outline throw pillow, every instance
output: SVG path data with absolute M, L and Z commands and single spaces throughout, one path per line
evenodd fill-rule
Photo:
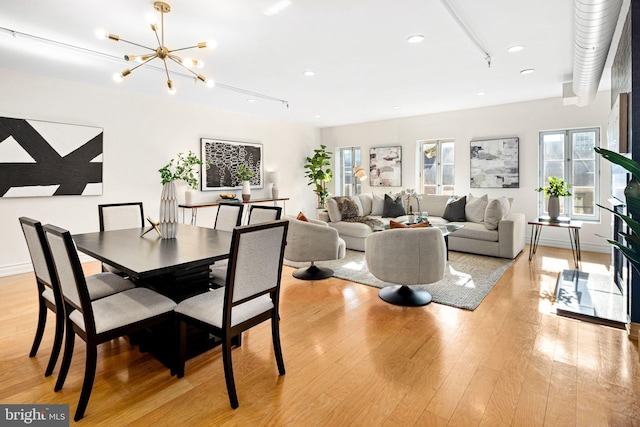
M 327 199 L 326 203 L 327 211 L 330 221 L 336 223 L 336 222 L 340 222 L 342 219 L 339 208 L 336 202 L 332 196 L 331 198 Z
M 499 221 L 505 216 L 505 212 L 503 203 L 498 199 L 491 199 L 488 203 L 485 210 L 484 221 L 485 227 L 489 230 L 497 230 Z
M 384 197 L 381 195 L 377 195 L 379 194 L 372 193 L 372 202 L 371 215 L 380 216 L 382 216 L 384 207 Z
M 351 197 L 344 197 L 341 196 L 332 198 L 335 200 L 340 213 L 342 220 L 359 216 L 359 211 L 358 207 L 354 201 Z
M 299 212 L 296 219 L 307 222 L 309 222 L 308 218 L 302 213 L 304 212 Z
M 456 200 L 450 200 L 448 204 L 446 205 L 444 213 L 442 217 L 448 221 L 455 222 L 459 222 L 466 221 L 465 211 L 466 203 L 466 195 Z
M 403 205 L 401 197 L 393 198 L 387 194 L 385 194 L 383 210 L 382 215 L 383 218 L 395 218 L 406 214 Z
M 488 203 L 488 197 L 486 194 L 481 197 L 477 198 L 470 194 L 467 199 L 465 207 L 465 216 L 467 221 L 479 223 L 483 223 L 484 221 L 486 207 Z
M 427 222 L 412 224 L 408 225 L 391 220 L 390 219 L 389 226 L 390 224 L 390 229 L 403 228 L 418 228 L 429 227 L 429 223 Z

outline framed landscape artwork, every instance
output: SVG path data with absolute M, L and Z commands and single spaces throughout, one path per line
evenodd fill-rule
M 471 174 L 470 183 L 470 188 L 519 188 L 519 147 L 518 149 L 519 138 L 510 138 L 476 141 L 471 141 L 470 146 L 470 170 Z
M 370 185 L 373 187 L 398 187 L 402 186 L 402 146 L 389 146 L 387 147 L 376 147 L 370 148 Z
M 242 186 L 237 177 L 237 171 L 240 165 L 244 165 L 255 174 L 250 181 L 252 190 L 264 187 L 263 157 L 263 145 L 257 143 L 201 138 L 201 158 L 204 163 L 201 167 L 201 187 L 203 191 L 226 190 L 238 189 Z
M 0 117 L 0 198 L 19 197 L 34 197 L 70 195 L 87 196 L 101 195 L 103 179 L 103 128 L 97 127 L 85 126 L 16 118 Z

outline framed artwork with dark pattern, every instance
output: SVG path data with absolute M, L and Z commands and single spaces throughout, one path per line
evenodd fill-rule
M 250 181 L 251 189 L 259 189 L 264 187 L 263 156 L 263 147 L 261 143 L 224 140 L 207 138 L 201 138 L 201 158 L 203 162 L 201 169 L 201 190 L 206 191 L 229 190 L 241 188 L 241 183 L 238 179 L 237 172 L 240 165 L 244 165 L 255 174 Z

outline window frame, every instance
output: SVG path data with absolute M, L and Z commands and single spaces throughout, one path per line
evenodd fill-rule
M 573 134 L 593 132 L 595 135 L 594 147 L 599 147 L 601 140 L 601 131 L 598 126 L 589 127 L 569 129 L 564 129 L 539 132 L 539 145 L 538 149 L 539 159 L 539 174 L 538 179 L 539 187 L 544 187 L 549 184 L 545 179 L 545 167 L 544 138 L 548 135 L 563 135 L 564 139 L 564 155 L 563 164 L 564 176 L 561 177 L 568 183 L 574 184 L 574 162 L 581 160 L 573 158 L 574 153 Z M 577 220 L 587 222 L 599 222 L 601 217 L 599 207 L 597 206 L 600 202 L 600 157 L 593 150 L 594 169 L 594 198 L 593 202 L 594 214 L 573 214 L 576 195 L 574 185 L 569 190 L 573 196 L 561 198 L 561 215 L 570 217 L 573 220 Z M 538 212 L 539 216 L 548 215 L 548 210 L 546 210 L 546 199 L 543 191 L 538 194 Z
M 444 165 L 451 165 L 453 169 L 453 174 L 454 184 L 453 182 L 450 195 L 455 194 L 455 142 L 454 138 L 443 138 L 439 139 L 425 139 L 416 141 L 417 155 L 417 168 L 418 172 L 417 181 L 420 194 L 450 194 L 448 193 L 443 193 L 443 188 L 446 184 L 443 184 L 443 165 L 442 160 L 443 144 L 451 144 L 453 152 L 453 160 L 451 163 L 447 163 Z M 424 146 L 427 144 L 436 144 L 436 159 L 439 159 L 436 163 L 436 174 L 435 193 L 425 193 L 424 172 Z

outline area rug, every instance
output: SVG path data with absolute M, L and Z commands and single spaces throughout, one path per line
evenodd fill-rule
M 425 285 L 417 285 L 417 287 L 425 289 L 433 295 L 433 302 L 474 311 L 513 262 L 512 260 L 455 252 L 450 252 L 444 279 L 433 284 Z M 340 260 L 319 262 L 318 265 L 334 269 L 334 276 L 343 279 L 378 288 L 389 285 L 372 276 L 367 267 L 364 252 L 347 250 L 345 258 Z M 284 264 L 289 266 L 296 267 L 308 266 L 310 264 L 290 261 L 285 259 Z

